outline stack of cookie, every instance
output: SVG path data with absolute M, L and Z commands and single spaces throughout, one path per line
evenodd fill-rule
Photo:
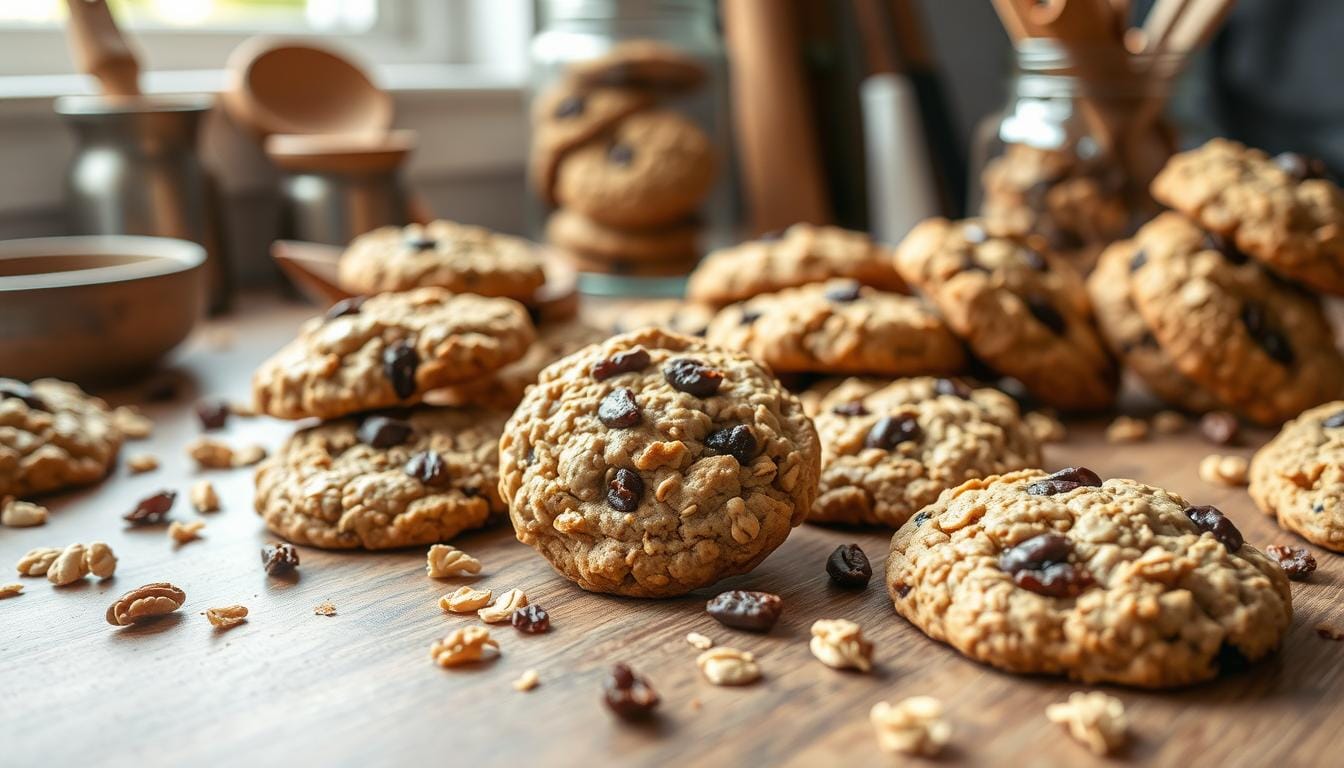
M 529 173 L 533 187 L 547 205 L 556 208 L 546 225 L 547 240 L 570 257 L 581 271 L 651 277 L 686 274 L 697 262 L 700 226 L 697 214 L 715 179 L 715 155 L 708 135 L 692 121 L 659 103 L 668 96 L 681 96 L 702 85 L 706 74 L 700 63 L 663 44 L 643 39 L 618 44 L 605 56 L 570 67 L 560 80 L 538 95 L 532 109 L 533 134 Z

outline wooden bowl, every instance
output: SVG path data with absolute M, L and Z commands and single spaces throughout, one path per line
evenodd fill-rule
M 99 384 L 125 380 L 146 372 L 187 336 L 203 311 L 205 250 L 194 242 L 165 238 L 130 236 L 83 236 L 0 241 L 0 373 L 23 380 L 51 376 L 86 384 Z

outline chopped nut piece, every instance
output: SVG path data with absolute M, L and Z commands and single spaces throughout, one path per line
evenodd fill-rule
M 234 467 L 234 452 L 228 445 L 216 440 L 205 438 L 200 438 L 188 445 L 187 450 L 188 454 L 197 464 L 200 468 L 213 469 L 222 469 Z
M 489 607 L 482 608 L 477 612 L 480 619 L 488 623 L 499 623 L 510 620 L 514 611 L 527 605 L 529 601 L 523 591 L 515 588 L 504 593 Z
M 139 474 L 152 471 L 158 469 L 159 465 L 159 461 L 154 455 L 146 453 L 138 453 L 130 456 L 127 460 L 127 468 L 134 474 Z
M 63 586 L 71 584 L 84 578 L 89 572 L 89 567 L 86 561 L 86 550 L 83 544 L 76 543 L 68 546 L 53 561 L 46 573 L 48 579 L 54 586 Z
M 843 619 L 834 620 L 817 620 L 811 627 L 810 649 L 815 657 L 826 665 L 837 669 L 854 668 L 864 672 L 870 671 L 873 648 L 871 643 L 863 638 L 861 627 L 856 623 Z
M 686 637 L 686 641 L 695 648 L 703 651 L 712 648 L 715 644 L 713 640 L 707 636 L 696 632 L 689 632 Z
M 1344 641 L 1344 628 L 1337 627 L 1327 623 L 1320 623 L 1314 628 L 1320 638 L 1336 641 Z
M 480 572 L 482 567 L 480 561 L 464 552 L 446 544 L 435 544 L 428 550 L 426 560 L 426 568 L 428 576 L 432 578 L 449 578 L 469 574 L 476 574 Z
M 1229 486 L 1239 486 L 1247 484 L 1248 462 L 1244 458 L 1237 456 L 1211 454 L 1204 457 L 1199 465 L 1198 472 L 1200 479 L 1208 483 Z
M 704 651 L 697 657 L 696 664 L 705 678 L 713 684 L 723 686 L 745 685 L 760 679 L 760 670 L 754 659 L 753 654 L 729 647 L 719 647 Z
M 300 563 L 298 551 L 291 545 L 287 543 L 278 543 L 265 546 L 261 550 L 261 560 L 268 575 L 275 576 L 287 575 L 295 571 Z
M 0 585 L 0 599 L 17 596 L 23 592 L 24 588 L 23 584 L 14 583 L 8 584 Z
M 1100 692 L 1072 692 L 1067 701 L 1049 705 L 1045 712 L 1050 721 L 1066 725 L 1071 736 L 1085 745 L 1096 755 L 1103 756 L 1121 747 L 1127 738 L 1128 723 L 1123 704 L 1120 700 Z
M 257 444 L 246 444 L 234 452 L 232 459 L 232 467 L 243 467 L 255 465 L 267 457 L 267 452 L 264 447 Z
M 199 539 L 199 532 L 206 526 L 205 522 L 199 520 L 185 523 L 176 520 L 171 522 L 168 531 L 169 536 L 176 543 L 180 545 Z
M 107 621 L 114 626 L 124 626 L 159 617 L 175 611 L 185 602 L 186 595 L 183 591 L 170 583 L 161 582 L 148 584 L 125 593 L 110 606 L 106 614 Z
M 904 700 L 893 706 L 885 701 L 877 702 L 870 711 L 870 720 L 876 732 L 880 748 L 885 752 L 911 755 L 936 756 L 951 739 L 952 725 L 943 718 L 944 707 L 938 699 L 927 696 L 916 696 Z
M 1188 427 L 1188 419 L 1179 412 L 1171 410 L 1163 410 L 1155 413 L 1151 420 L 1152 429 L 1159 434 L 1168 435 L 1182 432 Z
M 152 433 L 154 425 L 152 420 L 141 413 L 134 406 L 122 406 L 115 409 L 112 414 L 112 421 L 114 426 L 125 438 L 134 440 L 148 438 Z
M 330 617 L 336 615 L 337 609 L 333 603 L 329 601 L 325 601 L 314 607 L 314 614 L 317 615 Z
M 46 574 L 52 564 L 62 552 L 61 548 L 39 547 L 31 550 L 19 559 L 16 567 L 18 572 L 22 576 L 41 576 Z
M 1146 421 L 1122 415 L 1115 418 L 1106 429 L 1105 436 L 1107 443 L 1125 443 L 1142 441 L 1148 437 L 1148 425 Z
M 97 541 L 86 546 L 85 561 L 89 572 L 100 579 L 107 579 L 114 575 L 118 561 L 109 545 L 103 542 Z
M 431 649 L 431 657 L 439 666 L 447 668 L 474 662 L 485 658 L 488 650 L 493 650 L 492 657 L 498 658 L 499 647 L 496 641 L 492 640 L 488 629 L 478 626 L 467 626 L 455 630 L 442 639 L 433 643 Z
M 244 622 L 248 614 L 248 609 L 240 604 L 224 607 L 207 609 L 204 614 L 212 626 L 222 629 L 227 629 Z
M 454 592 L 441 597 L 439 603 L 442 610 L 455 613 L 473 613 L 488 605 L 492 598 L 492 590 L 477 590 L 464 586 Z
M 523 672 L 521 676 L 512 683 L 514 689 L 520 692 L 526 692 L 536 688 L 540 681 L 539 673 L 534 669 L 528 669 Z
M 220 500 L 212 483 L 207 480 L 202 480 L 195 483 L 189 491 L 189 501 L 198 513 L 207 513 L 219 511 L 220 507 Z
M 25 501 L 11 499 L 3 504 L 3 511 L 0 511 L 0 524 L 10 527 L 31 527 L 45 524 L 48 516 L 48 509 L 40 505 Z
M 1054 443 L 1063 442 L 1067 437 L 1067 431 L 1063 424 L 1055 417 L 1038 411 L 1027 412 L 1024 418 L 1028 429 L 1041 443 Z

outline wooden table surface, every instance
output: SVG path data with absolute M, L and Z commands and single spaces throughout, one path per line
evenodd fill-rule
M 245 398 L 251 368 L 288 338 L 310 308 L 253 298 L 235 318 L 203 328 L 173 361 L 184 387 L 177 401 L 145 406 L 158 425 L 151 440 L 128 443 L 112 476 L 98 487 L 49 499 L 54 515 L 45 527 L 0 530 L 0 563 L 9 568 L 28 548 L 103 540 L 121 557 L 115 579 L 55 589 L 44 579 L 23 579 L 25 594 L 0 602 L 0 763 L 8 765 L 383 765 L 726 765 L 867 766 L 899 762 L 879 751 L 866 714 L 873 703 L 926 693 L 943 699 L 956 732 L 942 763 L 1047 766 L 1103 764 L 1043 716 L 1044 707 L 1080 687 L 1063 682 L 998 673 L 929 640 L 893 612 L 881 584 L 889 533 L 801 527 L 754 572 L 678 600 L 642 601 L 587 594 L 560 577 L 505 527 L 464 536 L 454 543 L 483 560 L 485 571 L 471 581 L 435 581 L 424 573 L 424 548 L 381 553 L 302 551 L 301 575 L 291 582 L 269 578 L 260 567 L 258 549 L 271 539 L 252 509 L 251 470 L 197 472 L 182 450 L 200 431 L 190 406 L 200 394 Z M 1312 547 L 1321 567 L 1309 583 L 1294 583 L 1295 618 L 1282 651 L 1246 673 L 1172 693 L 1108 688 L 1126 704 L 1135 738 L 1121 761 L 1167 765 L 1276 766 L 1320 765 L 1338 760 L 1337 732 L 1344 719 L 1344 644 L 1319 638 L 1313 628 L 1323 620 L 1344 623 L 1342 558 Z M 1254 545 L 1296 541 L 1258 513 L 1243 490 L 1211 487 L 1196 478 L 1197 461 L 1212 449 L 1195 432 L 1135 445 L 1108 446 L 1092 424 L 1070 424 L 1070 439 L 1047 450 L 1048 466 L 1087 465 L 1105 476 L 1135 477 L 1224 509 Z M 503 649 L 499 660 L 468 669 L 440 670 L 429 659 L 430 643 L 470 619 L 443 614 L 435 601 L 464 582 L 501 590 L 519 586 L 553 616 L 551 633 L 528 637 L 503 624 L 493 630 Z M 180 491 L 175 518 L 195 519 L 184 493 L 202 475 L 217 484 L 224 510 L 207 516 L 202 540 L 174 547 L 162 526 L 128 530 L 120 517 L 140 498 L 165 487 Z M 812 620 L 840 617 L 858 621 L 877 648 L 871 675 L 837 672 L 815 661 L 806 647 Z M 785 598 L 784 618 L 764 637 L 721 628 L 703 612 L 704 599 L 727 587 L 770 590 Z M 692 629 L 757 654 L 765 679 L 747 688 L 717 688 L 700 679 L 685 634 Z M 615 720 L 600 702 L 600 681 L 613 662 L 626 661 L 651 680 L 663 701 L 657 721 L 638 727 Z M 103 620 L 109 602 L 128 589 L 153 581 L 172 581 L 188 594 L 182 611 L 153 624 L 117 629 Z M 823 563 L 836 544 L 858 541 L 873 561 L 875 576 L 860 594 L 829 587 Z M 294 426 L 265 419 L 233 419 L 221 439 L 277 447 Z M 212 630 L 201 611 L 237 602 L 251 609 L 247 623 L 228 631 Z M 158 455 L 162 468 L 131 477 L 123 459 L 140 450 Z M 543 680 L 531 693 L 516 693 L 510 683 L 531 667 Z M 334 617 L 315 616 L 312 608 L 325 600 L 337 605 Z M 114 403 L 135 402 L 135 391 L 105 393 Z

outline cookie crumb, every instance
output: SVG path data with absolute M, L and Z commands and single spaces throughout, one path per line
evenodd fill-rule
M 1211 454 L 1204 457 L 1199 464 L 1198 472 L 1200 479 L 1207 483 L 1228 486 L 1241 486 L 1247 484 L 1248 462 L 1243 458 L 1238 456 Z
M 539 673 L 534 669 L 526 669 L 518 679 L 513 681 L 512 685 L 515 690 L 521 692 L 527 692 L 533 690 L 539 685 L 540 681 Z
M 17 583 L 12 583 L 8 584 L 0 585 L 0 599 L 14 597 L 20 595 L 24 589 L 24 585 Z
M 528 605 L 528 598 L 522 590 L 514 588 L 500 595 L 498 599 L 490 606 L 479 609 L 477 613 L 479 618 L 483 621 L 490 624 L 499 623 L 510 620 L 514 611 Z
M 714 640 L 705 635 L 695 632 L 691 632 L 686 635 L 686 642 L 698 650 L 707 650 L 713 647 L 715 644 Z
M 1335 641 L 1344 641 L 1344 629 L 1327 623 L 1321 622 L 1315 628 L 1316 632 L 1320 638 Z
M 1151 418 L 1151 427 L 1156 433 L 1164 435 L 1176 434 L 1184 431 L 1188 425 L 1188 420 L 1181 412 L 1170 410 L 1161 410 Z
M 36 504 L 11 498 L 0 501 L 0 524 L 9 527 L 31 527 L 43 525 L 47 522 L 49 511 L 46 507 Z
M 704 678 L 714 685 L 727 686 L 747 685 L 759 679 L 761 675 L 753 654 L 726 646 L 706 650 L 697 657 L 696 664 Z
M 210 608 L 203 612 L 212 626 L 221 629 L 228 629 L 246 621 L 248 610 L 244 605 L 232 605 L 226 607 Z
M 330 617 L 336 615 L 337 609 L 335 605 L 329 601 L 324 601 L 316 606 L 313 610 L 315 615 Z
M 180 545 L 196 540 L 200 538 L 199 533 L 206 525 L 203 521 L 194 521 L 185 523 L 175 520 L 170 523 L 168 530 L 168 535 L 174 542 Z
M 1029 432 L 1041 443 L 1059 443 L 1067 440 L 1067 430 L 1059 419 L 1049 414 L 1038 411 L 1032 411 L 1025 414 L 1024 419 Z
M 1045 716 L 1052 722 L 1065 725 L 1072 737 L 1085 745 L 1096 755 L 1104 756 L 1121 747 L 1127 739 L 1128 723 L 1122 702 L 1118 699 L 1097 691 L 1071 693 L 1067 701 L 1048 705 Z
M 488 656 L 493 659 L 499 657 L 499 645 L 490 636 L 489 630 L 483 627 L 473 625 L 457 629 L 442 639 L 434 642 L 431 647 L 431 658 L 441 667 L 448 668 L 465 664 L 484 659 Z
M 266 458 L 267 452 L 264 447 L 257 444 L 247 444 L 233 452 L 231 465 L 234 467 L 245 467 L 254 465 Z
M 427 575 L 432 578 L 448 578 L 470 574 L 478 574 L 482 568 L 481 562 L 470 555 L 452 546 L 444 544 L 434 544 L 428 551 L 426 557 L 426 567 Z
M 491 590 L 478 590 L 464 586 L 450 594 L 445 594 L 439 599 L 439 607 L 446 612 L 461 613 L 473 613 L 488 605 L 492 598 Z
M 130 456 L 127 460 L 127 468 L 133 474 L 140 474 L 149 472 L 158 469 L 160 465 L 158 460 L 154 455 L 146 453 L 139 453 Z
M 207 438 L 200 438 L 189 444 L 186 449 L 189 456 L 195 461 L 199 468 L 208 469 L 226 469 L 234 466 L 234 453 L 231 447 L 220 441 Z
M 1108 443 L 1129 443 L 1142 441 L 1147 438 L 1149 429 L 1145 420 L 1122 415 L 1115 418 L 1107 427 L 1105 433 L 1105 438 Z
M 133 406 L 122 406 L 115 409 L 112 414 L 112 421 L 115 429 L 128 439 L 133 440 L 145 439 L 151 435 L 154 427 L 154 422 Z
M 189 501 L 198 513 L 209 513 L 219 511 L 221 507 L 218 495 L 212 483 L 207 480 L 200 480 L 191 487 L 189 494 Z
M 814 656 L 824 664 L 836 669 L 853 668 L 863 672 L 870 672 L 873 649 L 872 643 L 863 638 L 861 627 L 856 623 L 843 619 L 817 620 L 811 627 L 812 637 L 809 646 Z
M 951 739 L 952 726 L 943 716 L 944 706 L 938 699 L 928 696 L 914 696 L 893 705 L 881 700 L 870 709 L 870 720 L 875 730 L 880 748 L 885 752 L 893 754 L 920 755 L 930 757 L 936 756 Z

